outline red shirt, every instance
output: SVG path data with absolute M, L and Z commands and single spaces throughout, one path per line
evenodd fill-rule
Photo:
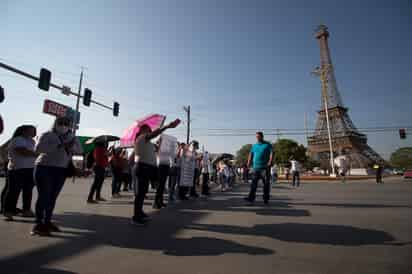
M 106 168 L 108 165 L 108 158 L 107 153 L 105 148 L 101 147 L 96 147 L 93 153 L 93 155 L 95 159 L 95 165 L 101 167 Z

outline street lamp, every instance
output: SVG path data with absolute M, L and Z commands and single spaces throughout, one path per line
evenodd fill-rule
M 320 77 L 322 89 L 322 93 L 324 100 L 325 115 L 326 115 L 327 128 L 329 144 L 330 154 L 330 163 L 332 171 L 331 175 L 329 176 L 334 177 L 336 177 L 335 171 L 334 160 L 334 156 L 332 142 L 330 126 L 328 107 L 328 95 L 327 91 L 328 87 L 328 77 L 331 66 L 330 64 L 324 64 L 320 67 L 322 68 L 316 67 L 315 70 L 311 73 Z

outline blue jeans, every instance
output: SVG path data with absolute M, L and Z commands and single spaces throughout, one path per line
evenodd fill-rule
M 272 184 L 276 184 L 278 175 L 276 174 L 272 174 L 271 177 Z
M 263 182 L 263 200 L 267 202 L 270 198 L 270 173 L 269 169 L 255 169 L 252 176 L 252 182 L 250 191 L 249 196 L 249 200 L 254 201 L 256 197 L 256 193 L 258 185 L 258 181 L 261 179 Z
M 37 187 L 38 193 L 38 197 L 36 205 L 36 223 L 41 224 L 45 224 L 50 223 L 56 203 L 57 198 L 63 187 L 66 177 L 65 172 L 65 168 L 58 167 L 44 166 L 36 166 L 34 174 L 35 178 L 35 182 Z

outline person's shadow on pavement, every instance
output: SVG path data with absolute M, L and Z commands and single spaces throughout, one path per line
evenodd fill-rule
M 263 236 L 288 242 L 304 243 L 323 244 L 349 246 L 372 245 L 378 245 L 387 244 L 400 245 L 393 236 L 383 231 L 359 228 L 351 226 L 318 224 L 290 223 L 282 223 L 278 224 L 270 224 L 256 225 L 252 227 L 246 227 L 222 225 L 213 225 L 197 224 L 189 225 L 188 228 L 197 230 L 240 235 L 244 235 Z

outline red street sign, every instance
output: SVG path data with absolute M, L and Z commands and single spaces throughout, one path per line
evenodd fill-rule
M 61 117 L 65 116 L 68 109 L 70 109 L 70 107 L 63 105 L 53 101 L 45 99 L 43 107 L 43 112 L 48 114 L 53 115 L 57 117 Z

